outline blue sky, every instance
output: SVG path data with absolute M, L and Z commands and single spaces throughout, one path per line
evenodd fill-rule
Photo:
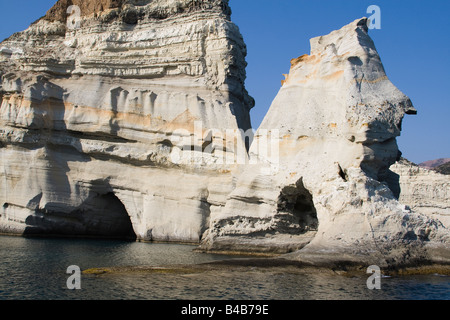
M 381 10 L 381 29 L 369 31 L 374 40 L 389 78 L 399 89 L 409 96 L 419 113 L 415 116 L 406 116 L 404 123 L 402 135 L 398 140 L 399 146 L 405 157 L 417 163 L 432 159 L 450 157 L 449 123 L 450 119 L 450 18 L 450 0 L 426 0 L 319 0 L 315 1 L 293 0 L 230 0 L 230 5 L 233 11 L 232 19 L 240 28 L 248 48 L 246 88 L 256 101 L 256 106 L 251 112 L 253 128 L 258 127 L 280 87 L 283 73 L 289 73 L 290 60 L 310 51 L 309 38 L 324 35 L 364 16 L 371 16 L 366 12 L 369 5 L 378 5 Z M 54 4 L 56 0 L 24 0 L 15 2 L 0 0 L 0 41 L 13 33 L 27 28 L 29 24 L 42 16 Z

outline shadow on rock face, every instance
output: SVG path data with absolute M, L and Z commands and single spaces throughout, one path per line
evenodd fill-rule
M 83 204 L 67 213 L 50 209 L 36 209 L 34 215 L 29 216 L 26 220 L 27 227 L 24 232 L 24 236 L 52 236 L 102 238 L 108 238 L 135 241 L 136 238 L 130 218 L 123 204 L 112 191 L 104 194 L 97 194 L 86 199 Z M 48 204 L 49 208 L 53 207 L 64 206 L 63 204 Z
M 280 194 L 277 205 L 278 216 L 285 218 L 279 220 L 287 226 L 280 229 L 287 229 L 286 232 L 303 233 L 309 231 L 317 231 L 318 227 L 318 222 L 316 209 L 315 209 L 311 193 L 305 188 L 301 179 L 294 185 L 288 186 L 283 188 Z

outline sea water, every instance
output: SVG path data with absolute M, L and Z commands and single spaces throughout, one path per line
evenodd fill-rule
M 70 276 L 67 272 L 68 266 L 77 266 L 82 269 L 122 266 L 156 266 L 196 264 L 234 258 L 236 257 L 195 252 L 193 246 L 172 244 L 157 244 L 101 240 L 65 239 L 49 239 L 0 236 L 0 300 L 351 300 L 355 299 L 412 300 L 450 300 L 450 277 L 440 275 L 385 277 L 381 278 L 381 288 L 377 290 L 368 290 L 367 280 L 370 275 L 364 276 L 347 277 L 319 272 L 293 272 L 292 268 L 281 267 L 264 269 L 250 267 L 228 268 L 188 274 L 172 273 L 132 274 L 123 274 L 100 276 L 81 274 L 80 290 L 68 290 L 67 283 Z

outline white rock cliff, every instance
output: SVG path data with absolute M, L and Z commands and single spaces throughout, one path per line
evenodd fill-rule
M 339 30 L 311 40 L 311 54 L 293 60 L 291 69 L 247 152 L 248 140 L 252 138 L 249 112 L 255 103 L 245 89 L 246 48 L 239 30 L 230 20 L 231 11 L 226 0 L 120 0 L 60 1 L 43 18 L 1 43 L 0 70 L 1 81 L 0 140 L 0 232 L 13 234 L 117 237 L 151 241 L 179 241 L 197 243 L 202 250 L 262 253 L 285 253 L 284 258 L 320 264 L 348 262 L 393 265 L 436 262 L 449 263 L 448 193 L 433 192 L 426 197 L 433 198 L 428 206 L 439 210 L 425 210 L 423 192 L 412 185 L 422 185 L 428 177 L 413 181 L 403 167 L 391 166 L 401 158 L 396 142 L 405 114 L 417 114 L 410 100 L 388 80 L 373 42 L 368 34 L 367 19 L 359 19 Z M 78 6 L 79 20 L 69 11 L 69 3 Z M 448 189 L 448 178 L 440 175 L 435 178 Z
M 448 229 L 450 226 L 450 180 L 448 175 L 444 175 L 432 170 L 422 168 L 406 159 L 402 159 L 391 167 L 393 182 L 398 184 L 398 189 L 393 188 L 394 193 L 398 196 L 400 202 L 408 206 L 413 210 L 434 218 L 442 222 Z
M 373 42 L 368 35 L 367 19 L 359 19 L 339 30 L 311 40 L 311 54 L 292 60 L 291 70 L 256 134 L 250 150 L 250 161 L 260 165 L 248 165 L 240 177 L 221 215 L 213 217 L 204 248 L 220 250 L 231 247 L 253 251 L 294 251 L 288 258 L 327 264 L 345 261 L 350 263 L 363 261 L 380 265 L 405 264 L 415 260 L 440 259 L 448 247 L 449 231 L 440 220 L 408 210 L 406 206 L 398 201 L 390 187 L 392 172 L 388 169 L 401 157 L 395 140 L 400 134 L 404 114 L 416 114 L 411 101 L 388 80 Z M 262 148 L 260 141 L 267 139 L 268 133 L 275 140 L 272 149 Z M 449 199 L 445 194 L 441 199 Z
M 229 19 L 230 11 L 226 1 L 173 1 L 128 1 L 121 4 L 105 4 L 101 1 L 73 1 L 81 6 L 80 24 L 71 28 L 65 13 L 69 7 L 67 1 L 59 1 L 46 15 L 23 32 L 15 34 L 0 45 L 13 54 L 2 55 L 1 63 L 2 86 L 1 127 L 1 201 L 3 208 L 0 219 L 0 230 L 7 233 L 120 236 L 130 236 L 145 240 L 198 242 L 207 228 L 210 213 L 224 205 L 227 195 L 232 189 L 232 167 L 224 165 L 223 157 L 247 157 L 244 143 L 234 143 L 250 125 L 249 111 L 254 104 L 244 88 L 246 48 L 239 30 Z M 231 131 L 226 139 L 215 131 Z M 117 227 L 124 224 L 133 227 L 134 234 L 128 228 Z

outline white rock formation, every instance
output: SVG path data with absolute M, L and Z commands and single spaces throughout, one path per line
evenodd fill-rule
M 410 100 L 388 80 L 375 47 L 367 32 L 367 19 L 360 19 L 328 35 L 311 40 L 311 54 L 293 60 L 291 70 L 256 135 L 248 157 L 244 137 L 251 137 L 249 111 L 254 103 L 244 88 L 246 48 L 238 29 L 230 20 L 230 10 L 226 0 L 60 0 L 42 19 L 1 43 L 0 68 L 0 206 L 0 233 L 46 234 L 136 238 L 141 240 L 199 242 L 203 250 L 284 253 L 293 252 L 283 257 L 320 264 L 347 262 L 387 265 L 434 261 L 449 262 L 449 230 L 439 219 L 412 211 L 391 191 L 396 187 L 389 169 L 400 157 L 396 142 L 404 115 L 416 113 Z M 79 10 L 67 12 L 70 4 L 77 5 Z
M 392 177 L 393 183 L 399 185 L 396 193 L 400 202 L 406 205 L 415 211 L 440 221 L 448 228 L 450 228 L 450 179 L 448 175 L 444 175 L 432 170 L 425 169 L 405 159 L 402 159 L 389 168 L 393 173 Z
M 382 265 L 409 263 L 416 260 L 442 258 L 434 249 L 448 247 L 449 231 L 441 222 L 408 210 L 395 197 L 385 181 L 389 175 L 389 167 L 400 157 L 395 138 L 400 134 L 402 120 L 405 114 L 416 114 L 411 101 L 388 80 L 373 42 L 368 35 L 367 19 L 360 19 L 328 35 L 311 39 L 311 54 L 292 60 L 291 70 L 256 134 L 250 150 L 250 162 L 265 163 L 266 167 L 247 165 L 221 214 L 212 216 L 212 225 L 203 244 L 205 248 L 212 250 L 235 248 L 264 251 L 266 245 L 272 251 L 298 250 L 288 258 L 327 264 L 339 261 L 372 263 Z M 268 130 L 272 132 L 275 148 L 268 150 L 260 147 L 260 141 L 266 139 Z
M 244 88 L 246 48 L 239 30 L 229 19 L 230 11 L 226 0 L 202 1 L 179 0 L 141 1 L 78 0 L 70 2 L 81 7 L 79 25 L 70 25 L 75 16 L 67 14 L 69 1 L 59 1 L 46 15 L 23 32 L 15 34 L 1 44 L 8 54 L 1 56 L 0 163 L 0 203 L 4 206 L 0 215 L 0 231 L 8 233 L 32 233 L 115 236 L 132 236 L 127 228 L 117 228 L 116 224 L 132 225 L 137 239 L 198 242 L 208 226 L 210 212 L 220 209 L 232 189 L 233 165 L 226 166 L 224 159 L 239 157 L 245 160 L 247 152 L 240 133 L 250 128 L 249 111 L 254 104 Z M 226 131 L 230 132 L 227 137 L 218 133 Z

